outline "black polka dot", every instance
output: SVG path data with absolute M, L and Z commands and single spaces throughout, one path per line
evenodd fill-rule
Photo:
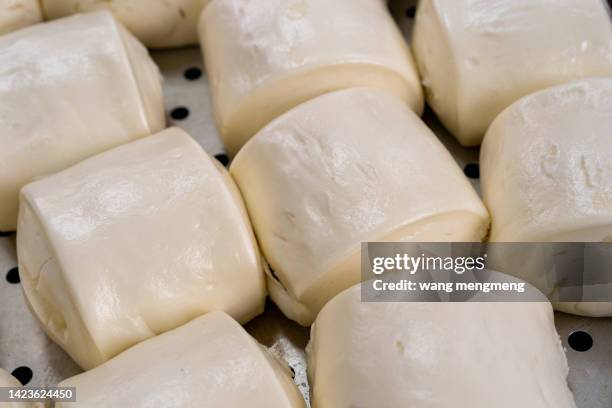
M 229 163 L 229 157 L 225 154 L 221 153 L 223 154 L 218 154 L 214 156 L 223 166 L 227 166 Z
M 568 339 L 568 343 L 572 349 L 580 352 L 584 352 L 589 350 L 593 345 L 593 340 L 591 336 L 587 333 L 583 331 L 575 331 L 569 335 Z
M 289 366 L 289 367 L 291 371 L 292 378 L 295 379 L 295 374 L 296 376 L 295 369 L 291 366 Z
M 171 118 L 177 120 L 181 120 L 186 119 L 189 115 L 190 113 L 188 108 L 184 107 L 177 107 L 172 110 L 170 114 Z
M 202 75 L 202 71 L 200 68 L 196 67 L 191 67 L 186 70 L 185 69 L 184 75 L 185 79 L 192 81 L 199 79 Z
M 12 371 L 12 375 L 20 381 L 23 386 L 27 385 L 31 380 L 33 376 L 33 372 L 30 368 L 25 366 L 21 366 Z
M 8 271 L 6 275 L 6 279 L 9 283 L 13 284 L 17 284 L 21 282 L 20 281 L 19 272 L 17 267 L 14 267 Z
M 14 232 L 10 231 L 0 231 L 0 237 L 8 237 L 14 235 Z
M 472 179 L 476 179 L 480 178 L 480 173 L 479 164 L 475 163 L 470 163 L 465 166 L 464 171 L 464 172 L 467 177 Z
M 405 13 L 408 18 L 414 18 L 416 14 L 416 6 L 412 6 L 407 8 Z

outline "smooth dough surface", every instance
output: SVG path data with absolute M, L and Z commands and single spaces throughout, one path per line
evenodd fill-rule
M 400 97 L 420 114 L 423 108 L 423 97 L 421 87 L 410 50 L 383 2 L 375 0 L 219 0 L 210 3 L 202 14 L 199 29 L 209 79 L 211 83 L 216 122 L 228 150 L 233 156 L 246 141 L 271 120 L 295 106 L 324 93 L 352 87 L 369 86 L 386 90 Z
M 288 370 L 259 344 L 236 322 L 223 312 L 212 312 L 171 331 L 137 345 L 97 368 L 64 381 L 58 386 L 77 387 L 77 403 L 56 404 L 56 408 L 96 408 L 119 407 L 142 408 L 156 407 L 173 408 L 305 408 L 305 403 Z
M 0 37 L 0 231 L 15 230 L 17 218 L 19 189 L 34 178 L 61 170 L 85 158 L 163 129 L 165 122 L 160 73 L 144 47 L 115 21 L 109 13 L 101 12 L 67 18 L 26 28 Z
M 287 316 L 304 325 L 309 325 L 323 305 L 334 295 L 360 281 L 360 243 L 370 241 L 481 241 L 488 229 L 488 214 L 469 182 L 444 147 L 414 112 L 399 99 L 383 91 L 361 88 L 326 94 L 299 106 L 271 123 L 248 142 L 235 159 L 230 170 L 243 195 L 262 250 L 274 273 L 270 273 L 269 286 L 272 298 Z
M 485 138 L 481 152 L 481 182 L 484 198 L 492 217 L 491 241 L 542 242 L 612 242 L 612 139 L 609 134 L 612 127 L 612 78 L 594 78 L 576 81 L 544 90 L 523 98 L 504 111 L 492 124 Z M 557 306 L 567 312 L 595 316 L 612 315 L 612 303 L 578 303 Z M 542 289 L 541 277 L 537 276 L 537 266 L 542 264 L 551 254 L 534 252 L 517 270 L 534 271 L 536 275 L 523 277 Z M 513 255 L 499 262 L 518 260 Z M 612 285 L 608 286 L 612 298 Z
M 442 408 L 468 407 L 479 408 L 514 408 L 518 407 L 575 408 L 575 403 L 566 381 L 568 368 L 561 342 L 555 329 L 552 308 L 548 302 L 453 303 L 385 302 L 365 303 L 360 300 L 361 286 L 357 285 L 337 296 L 324 307 L 311 329 L 311 339 L 308 349 L 308 369 L 313 398 L 313 408 L 375 407 L 380 408 L 415 407 Z
M 489 125 L 500 112 L 519 98 L 546 87 L 590 76 L 612 76 L 612 27 L 608 6 L 605 0 L 422 0 L 418 8 L 413 38 L 413 47 L 428 101 L 446 126 L 464 146 L 479 145 Z
M 21 387 L 21 383 L 14 377 L 6 371 L 0 368 L 0 387 Z
M 113 0 L 109 1 L 91 0 L 41 0 L 45 17 L 50 20 L 78 13 L 105 10 L 109 11 L 133 34 L 148 47 L 157 48 L 180 47 L 198 43 L 197 30 L 198 19 L 208 0 Z
M 223 310 L 242 323 L 263 312 L 266 291 L 260 256 L 244 206 L 228 173 L 182 130 L 171 128 L 153 136 L 119 147 L 84 161 L 62 172 L 26 186 L 22 191 L 17 244 L 21 279 L 29 305 L 47 332 L 82 368 L 90 369 L 136 343 L 176 327 L 210 310 Z
M 38 0 L 0 0 L 0 36 L 27 26 L 38 23 L 42 21 L 42 15 Z

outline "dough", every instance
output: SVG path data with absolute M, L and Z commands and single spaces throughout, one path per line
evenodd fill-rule
M 212 312 L 169 332 L 139 344 L 93 370 L 63 381 L 59 386 L 77 387 L 77 403 L 58 404 L 55 408 L 95 408 L 118 407 L 143 408 L 153 407 L 176 408 L 216 408 L 221 407 L 244 408 L 306 408 L 304 400 L 292 380 L 289 371 L 244 331 L 242 327 L 223 312 Z
M 14 377 L 10 374 L 4 370 L 0 368 L 0 387 L 7 387 L 16 388 L 22 386 L 20 382 Z M 36 403 L 21 403 L 13 402 L 9 403 L 5 402 L 0 402 L 0 408 L 43 408 L 42 404 Z
M 576 408 L 566 381 L 568 368 L 560 339 L 555 329 L 552 308 L 548 302 L 458 303 L 384 303 L 365 303 L 360 301 L 360 288 L 358 284 L 337 296 L 323 308 L 311 330 L 311 339 L 308 348 L 308 367 L 314 408 L 376 407 L 381 408 L 414 407 L 443 408 L 465 407 L 480 408 L 552 407 L 559 408 Z
M 504 111 L 492 124 L 485 138 L 481 152 L 481 179 L 484 199 L 492 215 L 491 242 L 515 241 L 520 242 L 612 242 L 612 140 L 609 133 L 612 128 L 612 78 L 581 80 L 547 89 L 523 98 Z M 612 303 L 581 303 L 561 306 L 562 310 L 585 315 L 612 315 Z M 550 255 L 539 251 L 529 255 L 529 262 L 514 270 L 536 271 L 525 278 L 542 289 L 543 282 L 537 274 L 538 268 Z M 507 257 L 506 261 L 525 259 L 526 253 L 522 258 Z M 608 288 L 612 294 L 612 283 Z
M 376 0 L 219 0 L 210 3 L 200 18 L 199 30 L 209 79 L 211 83 L 216 123 L 228 150 L 233 156 L 246 141 L 271 120 L 295 106 L 326 92 L 360 86 L 369 86 L 386 90 L 399 96 L 418 113 L 423 109 L 422 91 L 410 51 L 383 2 Z
M 163 129 L 165 122 L 160 73 L 144 47 L 117 23 L 109 13 L 102 12 L 72 17 L 31 27 L 0 37 L 0 231 L 15 230 L 17 217 L 19 189 L 34 178 L 61 170 L 85 158 Z
M 413 47 L 426 92 L 427 100 L 445 125 L 464 146 L 479 145 L 489 125 L 502 110 L 521 97 L 546 87 L 589 76 L 612 76 L 612 26 L 606 0 L 421 0 L 417 13 L 413 39 Z
M 46 18 L 53 19 L 70 15 L 75 13 L 105 10 L 111 11 L 116 18 L 141 41 L 148 47 L 157 48 L 176 47 L 197 44 L 197 25 L 198 19 L 208 0 L 112 0 L 108 1 L 92 0 L 41 0 Z
M 42 15 L 38 0 L 0 0 L 0 35 L 2 35 L 19 29 L 42 21 Z
M 21 280 L 28 302 L 50 337 L 57 343 L 84 369 L 95 367 L 134 344 L 176 327 L 211 310 L 224 310 L 242 323 L 263 312 L 266 290 L 260 255 L 242 202 L 228 173 L 183 131 L 177 128 L 171 128 L 158 134 L 117 148 L 84 161 L 62 172 L 26 186 L 22 191 L 17 244 Z
M 323 305 L 336 294 L 360 281 L 360 243 L 370 241 L 480 241 L 488 229 L 488 214 L 469 182 L 444 147 L 414 112 L 394 96 L 382 91 L 362 88 L 329 93 L 304 104 L 277 119 L 251 139 L 236 157 L 230 170 L 243 195 L 264 255 L 274 271 L 269 278 L 271 297 L 288 317 L 308 326 Z
M 22 386 L 20 382 L 14 377 L 6 371 L 2 369 L 0 369 L 0 387 L 20 387 Z M 2 406 L 1 404 L 0 407 Z

